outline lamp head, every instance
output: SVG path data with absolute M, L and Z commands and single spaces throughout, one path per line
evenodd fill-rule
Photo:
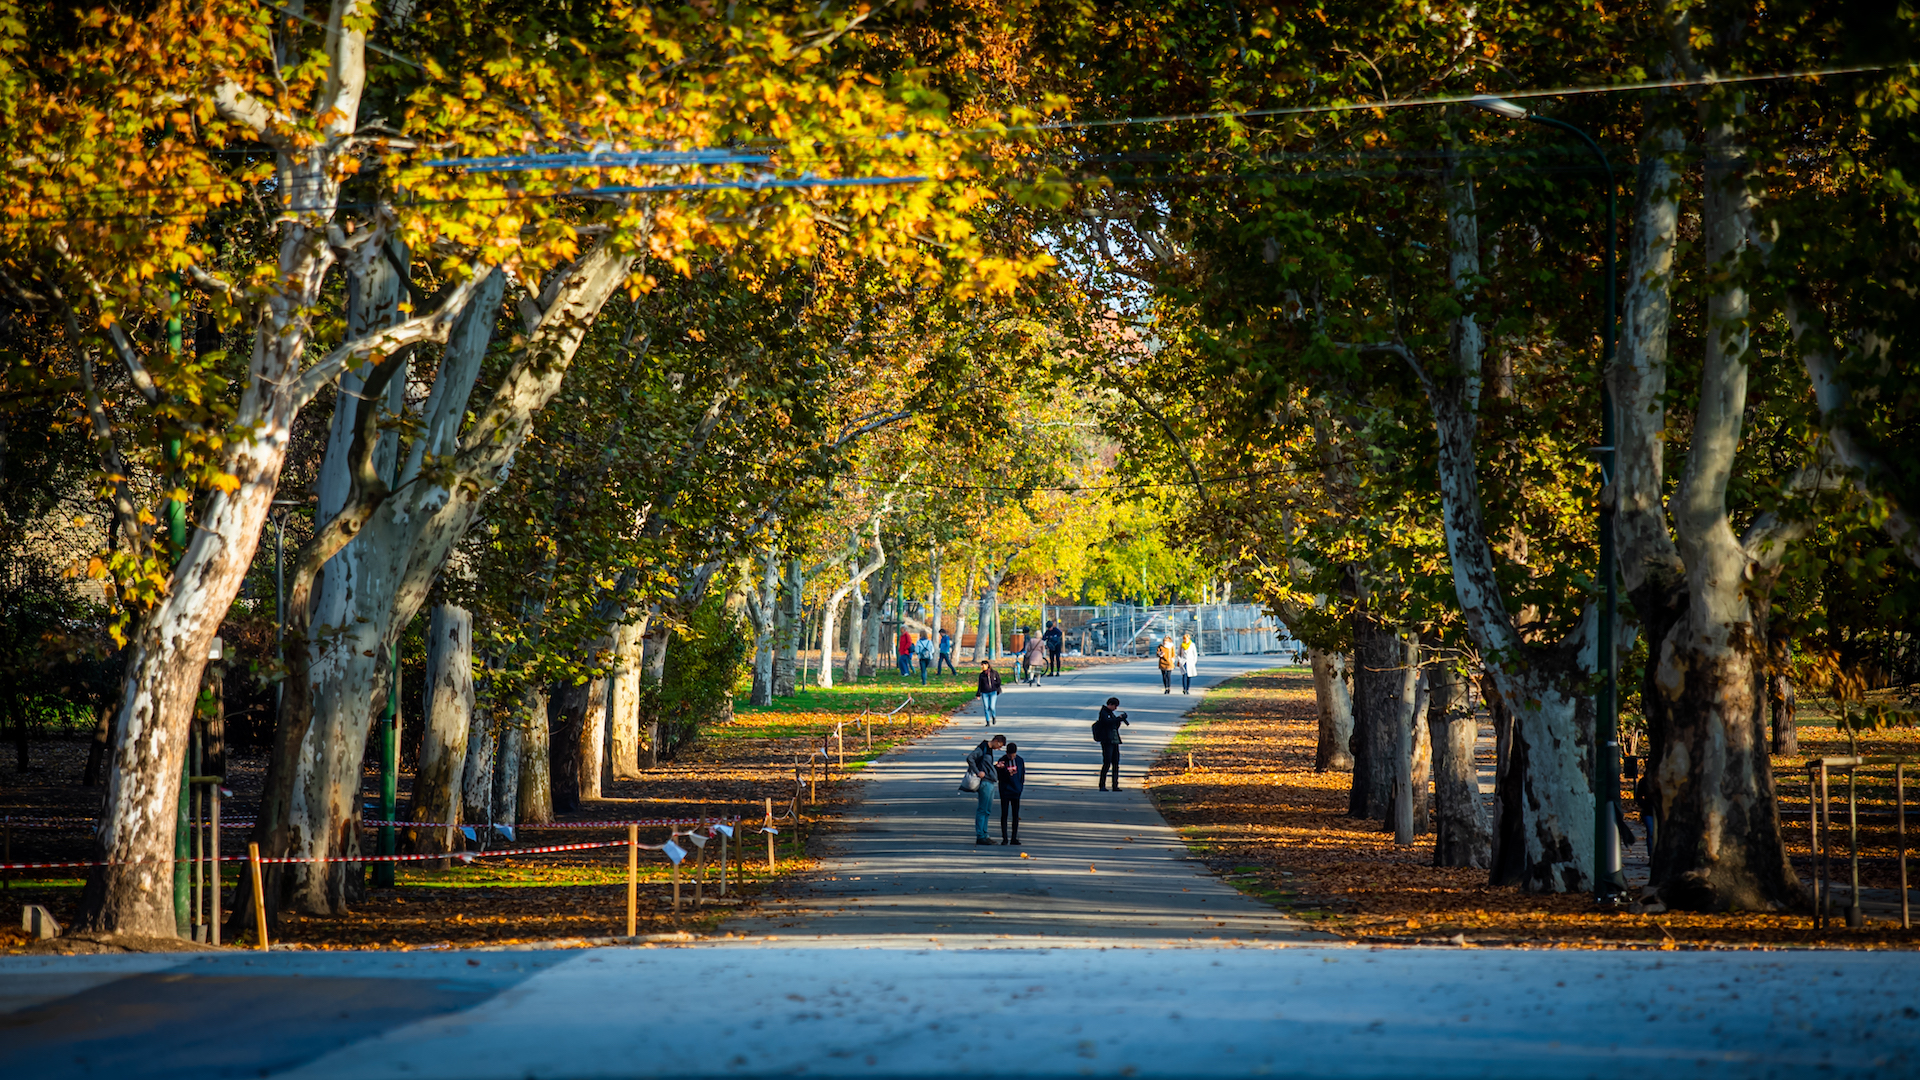
M 1467 100 L 1467 104 L 1490 111 L 1511 120 L 1522 120 L 1527 118 L 1529 114 L 1528 110 L 1504 99 L 1490 95 L 1478 95 Z

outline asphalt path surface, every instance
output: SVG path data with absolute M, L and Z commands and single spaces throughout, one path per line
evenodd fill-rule
M 799 902 L 764 919 L 735 919 L 728 942 L 652 947 L 329 953 L 295 952 L 0 958 L 0 1077 L 442 1077 L 466 1080 L 614 1077 L 1278 1076 L 1384 1078 L 1920 1076 L 1920 965 L 1907 952 L 1659 952 L 1360 947 L 1318 940 L 1203 874 L 1137 792 L 1138 778 L 1193 699 L 1159 694 L 1157 675 L 1142 665 L 1090 669 L 1037 689 L 1008 688 L 1001 715 L 1032 767 L 1022 848 L 972 846 L 972 801 L 956 792 L 962 755 L 986 731 L 975 714 L 877 764 L 866 804 L 839 835 L 827 875 Z M 1129 710 L 1126 787 L 1118 796 L 1093 789 L 1098 756 L 1087 731 L 1096 706 L 1111 693 Z M 1209 663 L 1214 678 L 1261 665 Z
M 826 870 L 797 903 L 734 921 L 727 929 L 761 940 L 831 944 L 1030 942 L 1036 944 L 1186 943 L 1210 940 L 1327 940 L 1325 936 L 1242 895 L 1205 870 L 1146 798 L 1140 781 L 1208 687 L 1234 675 L 1275 666 L 1276 657 L 1209 658 L 1189 695 L 1176 677 L 1169 695 L 1153 662 L 1093 666 L 1002 691 L 996 725 L 987 728 L 977 700 L 942 731 L 884 756 L 865 771 L 861 804 L 830 836 Z M 992 734 L 1016 743 L 1029 773 L 1021 800 L 1020 846 L 1002 846 L 998 799 L 989 823 L 993 846 L 975 845 L 975 796 L 958 791 L 967 753 Z M 1122 789 L 1102 792 L 1097 782 L 1101 755 L 1090 730 L 1102 702 L 1117 695 L 1130 723 L 1122 729 Z

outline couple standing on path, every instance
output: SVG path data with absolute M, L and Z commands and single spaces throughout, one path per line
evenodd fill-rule
M 1172 636 L 1166 636 L 1157 651 L 1158 665 L 1163 682 L 1163 694 L 1170 694 L 1173 671 L 1178 668 L 1182 675 L 1183 694 L 1190 694 L 1191 683 L 1197 672 L 1197 648 L 1190 634 L 1183 634 L 1182 642 L 1176 650 Z
M 1019 807 L 1025 779 L 1025 762 L 1018 754 L 1018 746 L 998 734 L 990 740 L 982 740 L 967 759 L 968 775 L 960 790 L 967 792 L 970 784 L 976 795 L 976 845 L 985 846 L 992 845 L 990 827 L 995 791 L 999 794 L 1001 805 L 1001 845 L 1019 846 Z M 1004 752 L 996 762 L 993 756 L 994 750 L 1004 748 Z

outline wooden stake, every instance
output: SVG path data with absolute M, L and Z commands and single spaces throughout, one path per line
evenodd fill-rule
M 210 815 L 211 819 L 210 834 L 211 922 L 210 943 L 217 947 L 221 945 L 221 908 L 223 884 L 220 857 L 221 852 L 220 833 L 221 799 L 219 782 L 215 781 L 210 787 Z
M 673 910 L 676 914 L 680 911 L 681 905 L 680 867 L 678 863 L 673 863 L 670 859 L 671 867 L 673 902 Z
M 767 847 L 768 869 L 770 875 L 775 869 L 775 834 L 771 831 L 765 831 L 765 836 Z M 772 800 L 769 796 L 765 801 L 765 826 L 767 830 L 771 830 L 773 826 L 773 819 L 771 809 Z
M 1190 750 L 1187 755 L 1187 767 L 1190 772 L 1195 768 L 1193 754 Z
M 836 744 L 840 767 L 844 773 L 845 767 L 843 722 L 837 722 L 835 732 Z
M 264 904 L 260 856 L 258 843 L 250 841 L 248 846 L 250 867 L 253 889 L 258 944 L 257 948 L 261 951 L 267 951 L 269 947 L 267 921 Z
M 719 879 L 720 889 L 720 895 L 723 897 L 727 895 L 728 887 L 728 878 L 727 874 L 728 862 L 728 852 L 727 848 L 728 836 L 724 831 L 719 834 L 720 844 Z
M 696 909 L 702 907 L 704 903 L 704 885 L 706 873 L 705 845 L 697 847 L 694 887 L 695 893 L 694 902 Z
M 626 919 L 626 936 L 631 939 L 636 935 L 637 905 L 637 843 L 638 825 L 628 825 L 629 841 L 627 864 Z

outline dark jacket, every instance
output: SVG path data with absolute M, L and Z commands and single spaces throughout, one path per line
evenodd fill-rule
M 966 758 L 966 765 L 969 772 L 983 776 L 985 785 L 997 784 L 997 776 L 991 743 L 987 740 L 982 740 Z
M 1063 647 L 1064 637 L 1062 630 L 1057 626 L 1046 629 L 1043 637 L 1049 650 L 1054 651 L 1061 651 Z
M 1123 713 L 1116 713 L 1112 707 L 1103 705 L 1098 718 L 1092 727 L 1096 742 L 1117 744 L 1121 742 L 1119 735 L 1119 728 L 1122 724 L 1131 726 Z
M 995 764 L 1000 794 L 1004 797 L 1019 798 L 1023 790 L 1025 777 L 1024 760 L 1017 754 L 1004 754 Z
M 996 670 L 989 669 L 984 671 L 979 675 L 977 685 L 977 693 L 981 695 L 992 692 L 998 692 L 1002 690 L 1002 685 L 1000 677 Z

